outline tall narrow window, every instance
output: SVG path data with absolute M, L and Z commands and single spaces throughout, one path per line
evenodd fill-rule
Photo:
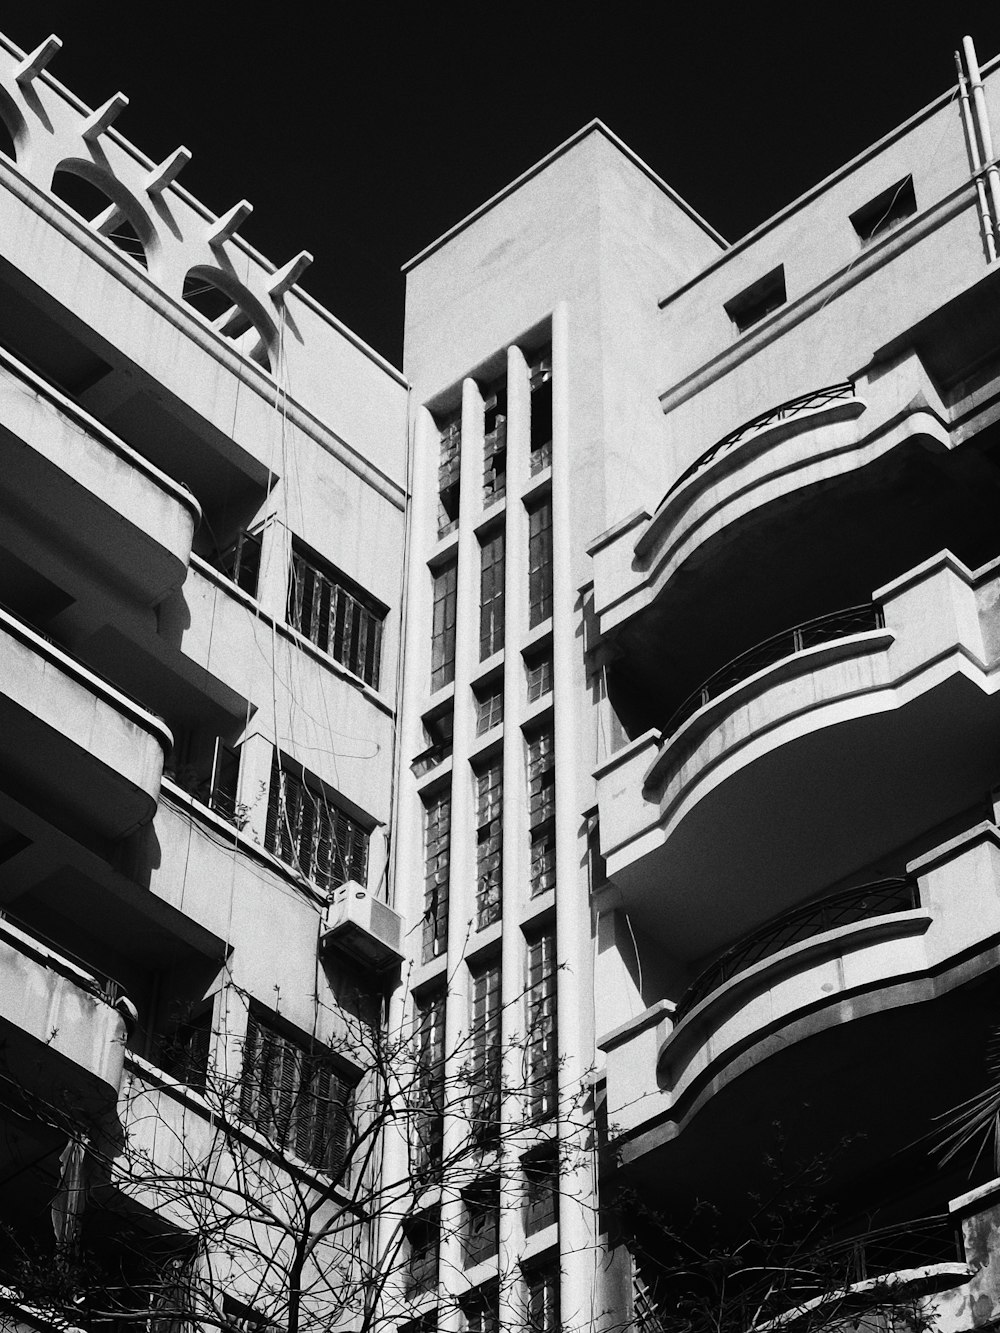
M 498 1283 L 494 1282 L 475 1289 L 461 1299 L 461 1306 L 464 1318 L 465 1333 L 499 1333 L 500 1328 Z
M 528 984 L 525 1053 L 527 1086 L 530 1112 L 535 1119 L 554 1115 L 557 1104 L 557 1003 L 554 929 L 548 928 L 528 942 Z
M 522 1159 L 524 1178 L 524 1197 L 525 1205 L 524 1218 L 526 1235 L 531 1235 L 556 1221 L 558 1210 L 559 1176 L 558 1144 L 554 1140 L 529 1153 Z
M 559 1269 L 553 1261 L 525 1270 L 526 1295 L 525 1328 L 527 1333 L 559 1333 L 560 1327 L 559 1292 Z
M 438 690 L 453 681 L 455 672 L 456 626 L 457 563 L 451 562 L 433 573 L 432 683 L 432 690 Z
M 358 821 L 341 809 L 318 787 L 282 768 L 276 752 L 273 756 L 264 844 L 267 850 L 298 870 L 320 888 L 329 889 L 350 880 L 366 884 L 369 833 Z
M 348 1154 L 353 1083 L 337 1072 L 331 1054 L 291 1037 L 251 1010 L 248 1019 L 241 1084 L 240 1115 L 279 1148 L 290 1151 L 310 1164 L 335 1175 L 341 1171 Z
M 552 726 L 548 725 L 527 739 L 530 855 L 530 882 L 532 897 L 555 886 L 555 758 Z
M 552 691 L 552 652 L 550 644 L 525 654 L 525 665 L 527 681 L 527 697 L 529 703 L 537 701 Z
M 484 406 L 484 506 L 488 506 L 503 497 L 506 491 L 507 413 L 506 390 L 501 386 L 485 398 Z
M 469 1266 L 483 1261 L 497 1254 L 498 1245 L 500 1202 L 499 1179 L 489 1178 L 478 1182 L 463 1193 L 465 1209 L 465 1264 Z
M 406 1246 L 406 1267 L 405 1282 L 407 1294 L 413 1296 L 437 1289 L 439 1269 L 440 1213 L 438 1209 L 432 1209 L 407 1219 L 403 1224 Z
M 288 596 L 287 619 L 291 626 L 375 689 L 379 684 L 382 631 L 386 611 L 351 581 L 315 556 L 293 548 L 291 577 Z
M 499 959 L 475 969 L 472 974 L 471 1058 L 471 1137 L 481 1144 L 493 1139 L 498 1128 L 501 1072 L 500 1048 L 501 1000 L 501 976 Z
M 228 549 L 222 553 L 219 561 L 220 569 L 238 586 L 252 597 L 256 597 L 257 593 L 261 558 L 262 540 L 261 534 L 243 531 Z
M 444 792 L 430 798 L 425 807 L 425 882 L 422 955 L 424 963 L 443 954 L 447 948 L 450 853 L 450 824 L 451 806 L 450 793 Z
M 477 887 L 476 898 L 477 928 L 481 929 L 500 919 L 502 904 L 502 763 L 499 758 L 477 773 Z
M 530 471 L 533 476 L 551 464 L 552 448 L 552 386 L 551 353 L 546 349 L 533 359 L 529 368 L 530 381 Z
M 551 500 L 547 499 L 529 511 L 529 537 L 528 560 L 529 594 L 529 626 L 534 627 L 552 615 L 552 515 Z
M 503 680 L 500 676 L 474 688 L 474 694 L 476 705 L 476 734 L 480 736 L 503 722 Z
M 417 1048 L 418 1106 L 414 1119 L 411 1142 L 414 1170 L 421 1173 L 431 1170 L 441 1163 L 444 1107 L 445 1006 L 447 993 L 440 987 L 417 1002 Z
M 461 415 L 456 415 L 443 426 L 441 436 L 440 457 L 438 474 L 439 504 L 438 528 L 440 536 L 444 536 L 458 525 L 460 494 L 461 432 Z
M 505 552 L 504 533 L 501 531 L 484 540 L 481 547 L 481 604 L 480 627 L 480 660 L 484 660 L 502 648 L 504 631 L 504 580 Z

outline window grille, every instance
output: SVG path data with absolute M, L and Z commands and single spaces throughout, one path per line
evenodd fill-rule
M 477 890 L 476 898 L 477 928 L 482 929 L 501 918 L 502 900 L 502 762 L 498 759 L 476 775 L 477 791 Z
M 470 1266 L 490 1258 L 498 1252 L 498 1241 L 500 1206 L 499 1179 L 491 1178 L 477 1183 L 463 1194 L 465 1209 L 465 1264 Z
M 553 729 L 550 725 L 528 738 L 528 793 L 530 844 L 530 882 L 532 897 L 555 886 L 555 763 Z
M 507 418 L 506 391 L 501 387 L 484 401 L 484 506 L 488 506 L 504 496 L 506 490 Z
M 223 553 L 220 560 L 220 568 L 236 585 L 253 597 L 257 595 L 261 560 L 262 538 L 260 533 L 242 532 L 234 544 Z
M 501 966 L 497 959 L 474 971 L 472 975 L 472 1020 L 471 1029 L 472 1137 L 481 1143 L 494 1137 L 498 1128 L 501 1072 L 500 1048 L 501 1028 Z
M 525 1275 L 526 1297 L 526 1333 L 559 1333 L 560 1327 L 559 1292 L 559 1270 L 555 1263 L 549 1263 L 526 1270 Z
M 527 695 L 529 703 L 537 701 L 552 691 L 552 652 L 550 646 L 525 655 L 525 665 L 527 677 Z
M 547 929 L 530 941 L 528 953 L 528 984 L 525 1052 L 526 1074 L 530 1113 L 535 1119 L 554 1115 L 557 1103 L 557 1004 L 554 930 Z
M 351 1134 L 351 1110 L 354 1086 L 337 1071 L 329 1055 L 285 1034 L 251 1009 L 244 1048 L 240 1106 L 241 1116 L 275 1145 L 331 1175 L 339 1175 L 347 1159 Z
M 457 586 L 457 562 L 452 562 L 433 573 L 432 679 L 431 684 L 432 690 L 437 690 L 454 681 L 455 667 Z
M 531 1235 L 556 1221 L 558 1209 L 559 1171 L 557 1143 L 552 1142 L 524 1157 L 523 1161 L 526 1234 Z
M 293 550 L 287 614 L 289 624 L 374 689 L 378 689 L 383 625 L 385 610 L 343 576 L 331 568 L 325 569 L 299 551 Z
M 551 501 L 547 499 L 529 511 L 529 537 L 528 560 L 529 594 L 529 627 L 534 627 L 552 615 L 552 516 Z
M 432 797 L 425 806 L 425 883 L 422 952 L 423 961 L 427 962 L 445 952 L 447 947 L 449 892 L 451 804 L 450 795 L 446 792 Z
M 475 690 L 477 720 L 476 735 L 482 735 L 503 722 L 503 681 L 501 679 Z
M 530 400 L 530 474 L 535 475 L 551 464 L 552 448 L 552 377 L 550 353 L 547 349 L 533 360 L 529 368 Z
M 359 822 L 308 783 L 280 766 L 276 751 L 272 760 L 265 838 L 266 849 L 286 863 L 296 868 L 321 889 L 331 889 L 351 879 L 366 884 L 369 834 Z
M 504 623 L 504 583 L 505 549 L 504 535 L 502 531 L 486 539 L 481 546 L 481 603 L 480 626 L 480 660 L 484 660 L 503 647 Z
M 445 991 L 442 987 L 426 995 L 417 1004 L 417 1019 L 418 1109 L 415 1116 L 411 1141 L 414 1169 L 422 1174 L 441 1162 L 444 1109 Z
M 461 415 L 456 415 L 442 427 L 438 476 L 439 505 L 438 524 L 439 536 L 444 536 L 457 526 L 459 516 L 460 494 L 461 435 Z

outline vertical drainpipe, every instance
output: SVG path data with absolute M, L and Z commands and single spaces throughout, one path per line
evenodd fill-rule
M 959 91 L 963 124 L 977 195 L 978 207 L 985 240 L 988 262 L 992 262 L 996 257 L 996 246 L 993 220 L 990 214 L 985 184 L 982 175 L 982 164 L 978 141 L 972 119 L 967 82 L 959 54 L 956 50 L 955 59 L 958 73 Z
M 984 162 L 995 230 L 1000 219 L 1000 174 L 994 160 L 994 153 L 983 86 L 975 49 L 971 37 L 965 36 L 963 40 L 963 49 L 971 86 L 974 115 Z
M 566 302 L 559 302 L 552 314 L 553 433 L 552 452 L 553 636 L 554 740 L 556 763 L 556 933 L 559 1078 L 560 1138 L 568 1157 L 559 1197 L 559 1231 L 561 1270 L 561 1318 L 564 1325 L 579 1328 L 590 1321 L 597 1256 L 588 1137 L 581 1130 L 583 1082 L 591 1046 L 587 1017 L 592 1009 L 589 910 L 585 872 L 580 864 L 585 852 L 580 835 L 577 716 L 582 698 L 575 672 L 577 622 L 572 564 L 571 505 L 569 312 Z

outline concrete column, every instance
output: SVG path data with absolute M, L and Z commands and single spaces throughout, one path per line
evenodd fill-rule
M 261 533 L 261 555 L 257 597 L 262 610 L 277 621 L 285 622 L 291 562 L 291 532 L 276 514 L 272 514 L 266 521 Z
M 243 831 L 262 847 L 266 846 L 265 836 L 271 768 L 274 745 L 272 736 L 261 731 L 255 718 L 242 741 L 240 749 L 240 771 L 237 804 L 246 807 L 247 821 Z
M 572 572 L 571 505 L 570 333 L 568 307 L 561 302 L 552 314 L 553 405 L 552 500 L 553 529 L 553 654 L 554 738 L 556 761 L 556 929 L 559 1078 L 560 1137 L 570 1159 L 561 1181 L 559 1216 L 561 1264 L 561 1318 L 569 1327 L 588 1321 L 594 1294 L 597 1260 L 593 1169 L 580 1124 L 584 1108 L 581 1101 L 588 1052 L 592 1050 L 593 975 L 589 926 L 590 916 L 585 869 L 586 845 L 579 805 L 577 717 L 584 689 L 575 674 L 576 601 Z

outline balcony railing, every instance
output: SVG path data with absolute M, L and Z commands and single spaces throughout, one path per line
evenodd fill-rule
M 664 736 L 669 737 L 704 705 L 757 672 L 805 649 L 840 638 L 880 628 L 885 624 L 881 608 L 868 603 L 828 614 L 800 624 L 779 633 L 737 656 L 707 679 L 680 704 L 670 717 L 663 729 Z
M 741 444 L 748 438 L 777 423 L 805 415 L 833 403 L 852 400 L 856 395 L 852 382 L 842 382 L 815 390 L 787 401 L 749 420 L 714 444 L 694 461 L 674 482 L 664 496 L 661 504 L 690 479 L 706 468 L 718 458 Z
M 729 980 L 776 953 L 824 932 L 876 917 L 919 907 L 919 893 L 915 880 L 897 877 L 879 880 L 835 894 L 818 901 L 811 901 L 773 919 L 735 944 L 702 972 L 682 996 L 676 1007 L 674 1020 L 677 1024 L 702 1001 Z
M 88 979 L 86 986 L 92 993 L 111 1005 L 126 995 L 125 987 L 116 979 L 94 968 L 92 964 L 70 950 L 64 944 L 49 937 L 33 925 L 29 925 L 5 909 L 0 909 L 0 921 L 8 923 L 41 946 L 50 953 L 52 964 L 57 965 L 63 960 Z M 72 979 L 83 987 L 82 978 L 74 972 Z

